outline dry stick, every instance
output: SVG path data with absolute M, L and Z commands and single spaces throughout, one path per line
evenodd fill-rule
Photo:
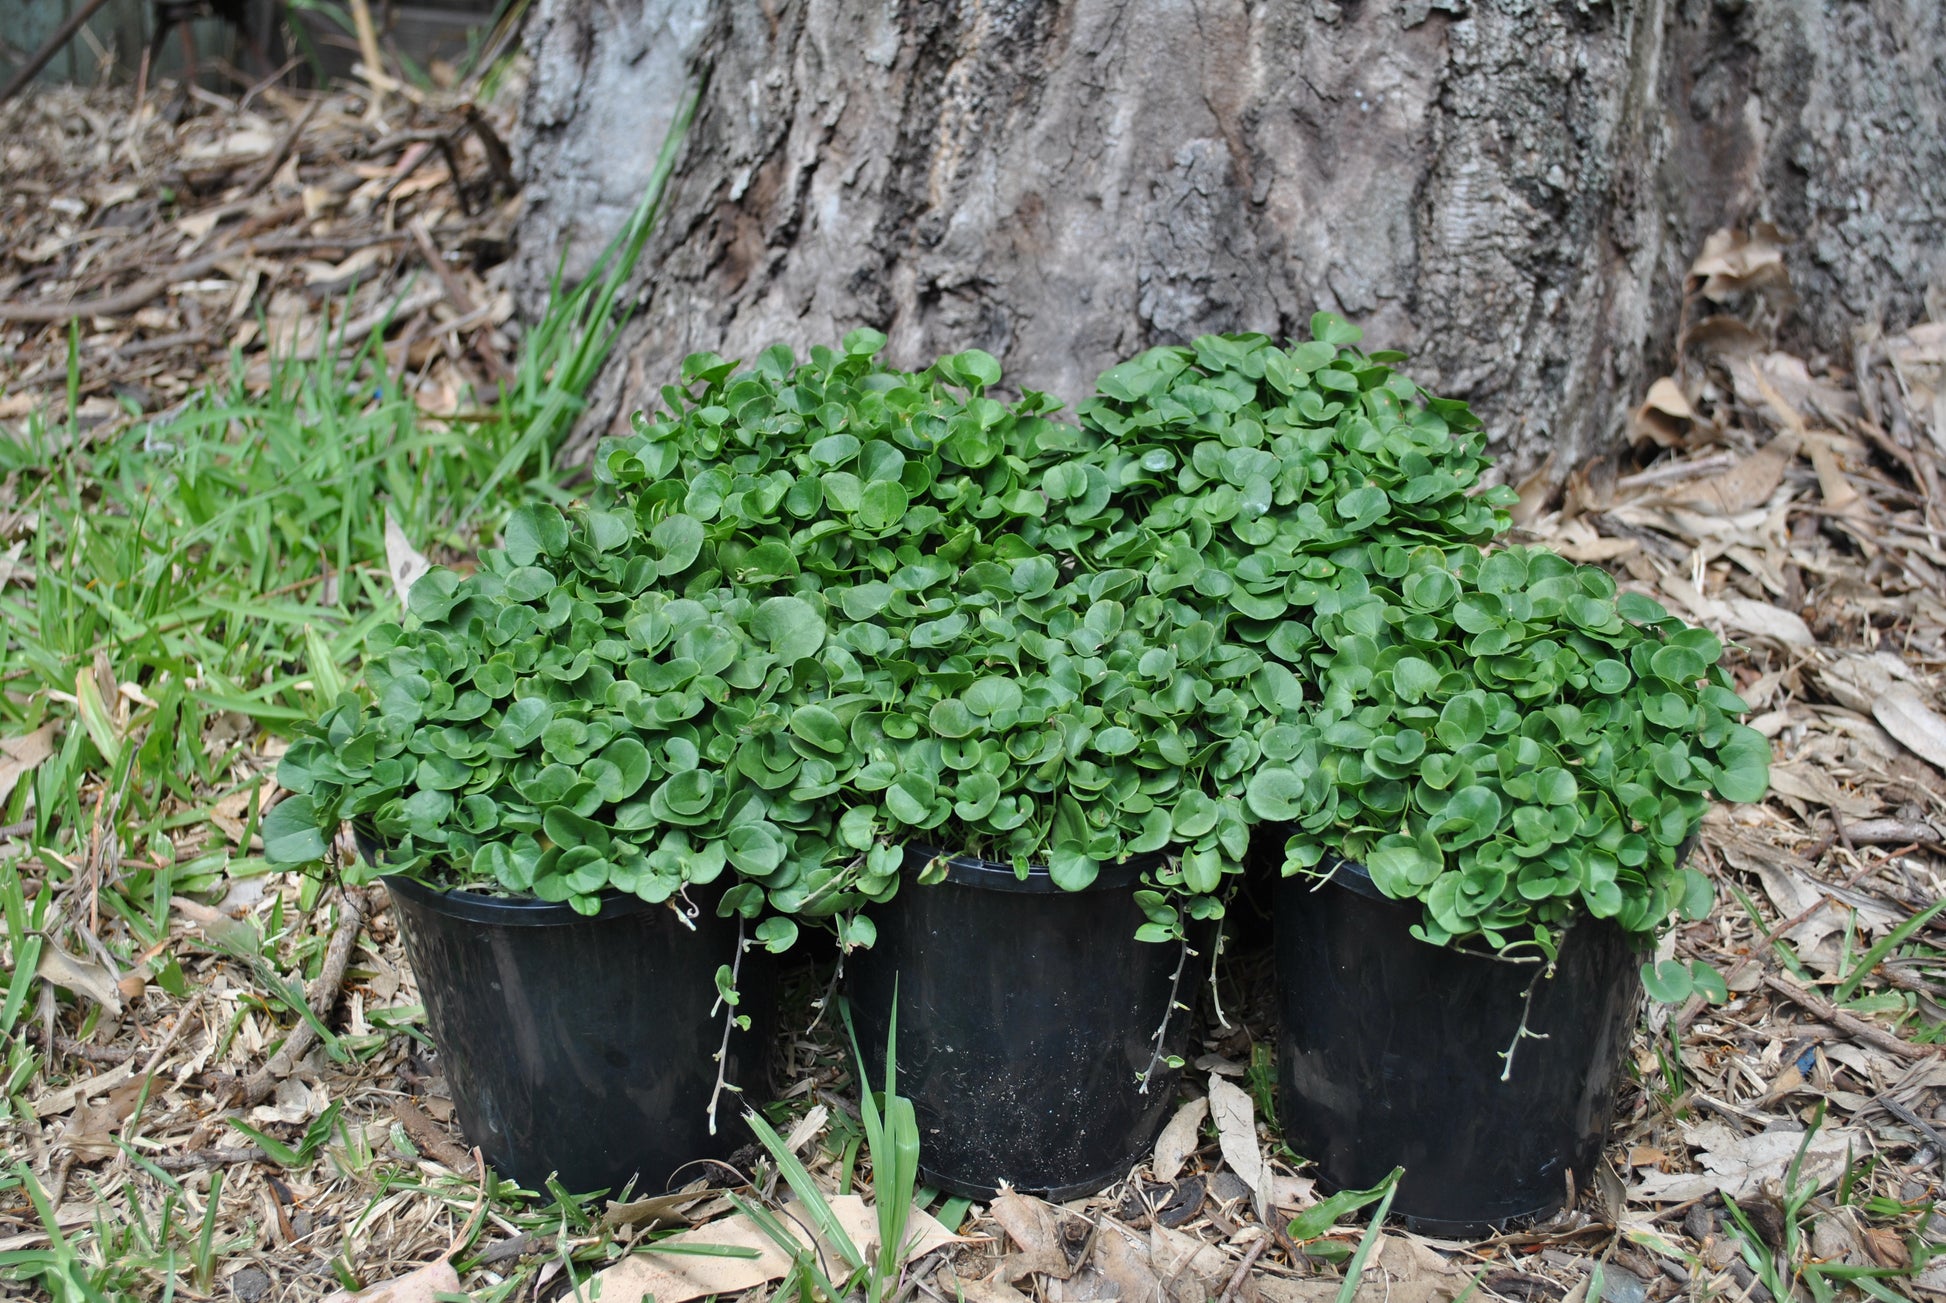
M 432 306 L 445 297 L 444 290 L 437 286 L 430 286 L 395 302 L 381 305 L 365 315 L 355 319 L 335 333 L 327 331 L 291 355 L 295 361 L 313 361 L 320 357 L 326 338 L 339 347 L 360 342 L 380 326 L 393 321 L 404 322 L 418 312 Z
M 1217 1303 L 1226 1303 L 1235 1296 L 1256 1260 L 1264 1252 L 1271 1242 L 1270 1236 L 1264 1235 L 1254 1242 L 1231 1276 L 1218 1297 Z
M 4 105 L 37 75 L 40 71 L 105 4 L 107 0 L 90 0 L 74 12 L 38 51 L 0 89 L 0 105 Z
M 1873 1097 L 1873 1103 L 1922 1134 L 1934 1147 L 1934 1165 L 1946 1164 L 1946 1138 L 1924 1119 L 1907 1107 L 1881 1093 Z
M 292 152 L 303 132 L 323 102 L 320 98 L 310 100 L 303 112 L 293 124 L 253 178 L 247 183 L 244 192 L 246 196 L 254 195 L 267 185 Z
M 122 291 L 95 299 L 60 305 L 29 303 L 0 303 L 0 320 L 33 323 L 58 323 L 81 317 L 121 315 L 139 308 L 178 282 L 190 279 L 243 250 L 233 247 L 224 247 L 191 259 L 166 272 L 142 280 Z
M 151 1163 L 166 1172 L 183 1172 L 212 1167 L 266 1162 L 268 1155 L 256 1145 L 240 1148 L 212 1148 L 195 1150 L 182 1154 L 160 1154 L 145 1156 L 144 1161 Z
M 340 987 L 365 919 L 362 903 L 355 892 L 347 890 L 343 894 L 344 914 L 330 940 L 319 977 L 309 993 L 308 1002 L 317 1020 L 325 1019 L 338 999 Z M 263 1067 L 240 1084 L 237 1099 L 240 1105 L 251 1106 L 261 1103 L 273 1094 L 279 1081 L 292 1074 L 303 1057 L 318 1040 L 318 1034 L 310 1019 L 301 1019 L 286 1038 L 282 1046 Z
M 353 240 L 362 244 L 385 243 L 405 238 L 402 233 L 383 233 L 373 236 L 348 237 L 344 240 L 283 240 L 245 241 L 205 252 L 162 273 L 144 279 L 117 293 L 60 305 L 22 302 L 0 302 L 0 320 L 44 324 L 65 322 L 76 317 L 117 316 L 130 313 L 182 281 L 192 279 L 232 256 L 296 250 L 306 247 L 354 248 Z
M 409 1099 L 395 1098 L 390 1105 L 394 1117 L 420 1147 L 454 1172 L 464 1175 L 472 1170 L 470 1153 L 453 1142 L 427 1114 Z
M 444 256 L 434 243 L 422 217 L 415 216 L 409 224 L 410 233 L 423 258 L 440 282 L 453 307 L 462 318 L 470 318 L 479 312 L 462 283 L 445 261 Z M 486 367 L 492 380 L 510 384 L 514 377 L 504 361 L 490 349 L 476 347 L 474 351 Z M 450 322 L 444 329 L 459 333 Z
M 396 89 L 397 85 L 383 67 L 368 0 L 349 0 L 362 62 L 365 66 L 365 78 L 372 91 L 369 112 L 375 116 L 386 90 Z
M 1745 969 L 1779 937 L 1807 919 L 1831 902 L 1821 896 L 1819 900 L 1796 915 L 1768 930 L 1758 921 L 1759 930 L 1766 933 L 1763 945 L 1754 946 L 1722 975 L 1726 984 L 1737 979 Z M 1707 1005 L 1707 1001 L 1701 996 L 1692 996 L 1676 1020 L 1677 1035 L 1685 1033 Z
M 1913 1060 L 1938 1057 L 1937 1051 L 1918 1046 L 1838 1008 L 1820 996 L 1780 976 L 1767 974 L 1762 978 L 1764 985 L 1853 1037 L 1905 1059 Z

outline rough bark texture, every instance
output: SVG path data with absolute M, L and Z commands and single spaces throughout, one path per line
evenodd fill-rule
M 1475 0 L 1071 0 L 541 0 L 526 155 L 533 219 L 523 234 L 528 303 L 567 238 L 589 251 L 611 232 L 653 159 L 680 90 L 666 69 L 680 59 L 708 86 L 638 284 L 636 315 L 598 390 L 584 440 L 647 402 L 695 349 L 745 356 L 773 341 L 804 348 L 862 324 L 885 329 L 902 364 L 977 345 L 1002 357 L 1012 383 L 1079 400 L 1102 368 L 1145 347 L 1219 329 L 1295 333 L 1322 307 L 1364 325 L 1368 344 L 1409 349 L 1419 378 L 1474 402 L 1522 468 L 1554 452 L 1557 475 L 1619 431 L 1627 404 L 1668 364 L 1683 273 L 1711 229 L 1765 218 L 1797 237 L 1789 264 L 1805 304 L 1792 328 L 1841 356 L 1860 316 L 1902 325 L 1922 315 L 1946 228 L 1946 9 L 1933 0 Z

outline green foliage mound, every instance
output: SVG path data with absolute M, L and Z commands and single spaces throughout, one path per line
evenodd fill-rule
M 752 601 L 717 588 L 672 594 L 701 555 L 696 535 L 643 530 L 625 513 L 526 507 L 510 518 L 503 547 L 485 552 L 471 576 L 435 569 L 413 586 L 408 623 L 381 626 L 368 641 L 364 680 L 372 705 L 348 694 L 304 730 L 280 764 L 279 781 L 294 792 L 265 821 L 266 854 L 277 863 L 321 858 L 326 832 L 347 819 L 386 846 L 382 868 L 446 886 L 484 884 L 595 912 L 601 892 L 619 889 L 656 902 L 734 870 L 741 879 L 726 904 L 752 917 L 762 911 L 764 881 L 792 862 L 821 862 L 829 843 L 827 815 L 812 791 L 783 791 L 752 778 L 743 737 L 793 687 L 799 667 L 822 652 L 827 632 L 814 606 L 787 595 Z M 794 925 L 772 917 L 759 930 L 765 940 L 787 945 Z M 828 765 L 797 784 L 833 777 Z
M 807 764 L 837 767 L 837 839 L 849 851 L 808 872 L 822 904 L 882 899 L 896 888 L 902 843 L 925 841 L 1026 865 L 1045 863 L 1063 887 L 1085 887 L 1104 863 L 1160 850 L 1157 885 L 1187 892 L 1197 913 L 1214 913 L 1222 868 L 1240 862 L 1248 837 L 1240 795 L 1248 717 L 1266 695 L 1248 686 L 1263 657 L 1227 642 L 1193 604 L 1146 590 L 1146 576 L 1128 567 L 1076 568 L 1073 549 L 1100 529 L 1110 504 L 1105 472 L 1077 460 L 1097 442 L 1084 431 L 1046 419 L 1047 399 L 1031 392 L 1010 406 L 984 396 L 1000 370 L 985 353 L 958 354 L 917 375 L 888 370 L 875 360 L 884 337 L 859 331 L 838 352 L 817 349 L 805 363 L 778 348 L 747 369 L 699 354 L 632 437 L 603 445 L 597 472 L 650 533 L 693 520 L 704 558 L 688 581 L 748 595 L 789 592 L 816 607 L 830 627 L 830 650 L 801 674 L 790 714 L 745 741 L 780 778 Z M 1178 915 L 1154 892 L 1156 926 L 1173 931 Z M 1297 704 L 1285 673 L 1281 706 Z
M 1287 758 L 1255 770 L 1247 792 L 1256 818 L 1297 825 L 1287 847 L 1287 872 L 1313 869 L 1327 852 L 1364 864 L 1384 895 L 1425 903 L 1417 935 L 1435 943 L 1480 937 L 1496 948 L 1532 942 L 1551 955 L 1554 934 L 1582 911 L 1640 935 L 1655 932 L 1680 906 L 1706 910 L 1711 895 L 1701 876 L 1681 867 L 1681 851 L 1715 794 L 1732 802 L 1758 799 L 1766 788 L 1769 744 L 1735 717 L 1747 710 L 1720 664 L 1721 643 L 1638 594 L 1618 593 L 1609 575 L 1537 548 L 1464 554 L 1456 567 L 1438 549 L 1377 549 L 1375 574 L 1359 583 L 1347 578 L 1319 605 L 1311 660 L 1321 699 L 1298 730 L 1266 729 L 1264 754 Z

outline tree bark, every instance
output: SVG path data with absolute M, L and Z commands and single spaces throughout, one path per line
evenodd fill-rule
M 1926 0 L 1068 0 L 541 0 L 523 160 L 530 189 L 519 279 L 530 307 L 567 243 L 583 267 L 637 195 L 689 76 L 707 86 L 634 290 L 635 312 L 576 440 L 579 449 L 650 401 L 692 350 L 744 357 L 777 340 L 801 350 L 863 324 L 886 330 L 902 365 L 976 345 L 1001 357 L 1012 383 L 1078 402 L 1101 369 L 1142 349 L 1214 330 L 1302 334 L 1314 309 L 1334 310 L 1366 328 L 1367 346 L 1407 349 L 1416 378 L 1475 404 L 1517 473 L 1553 457 L 1556 476 L 1618 437 L 1630 402 L 1671 363 L 1684 273 L 1710 231 L 1765 219 L 1795 237 L 1787 262 L 1802 301 L 1788 342 L 1846 359 L 1858 323 L 1909 324 L 1941 297 L 1946 188 L 1946 8 Z

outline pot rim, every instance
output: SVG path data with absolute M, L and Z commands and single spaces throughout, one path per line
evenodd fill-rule
M 1102 864 L 1092 884 L 1072 892 L 1055 884 L 1046 865 L 1030 865 L 1025 880 L 1019 876 L 1011 863 L 994 861 L 968 854 L 950 854 L 943 848 L 922 843 L 906 843 L 904 869 L 915 872 L 934 859 L 946 858 L 946 883 L 993 891 L 1074 896 L 1104 891 L 1131 889 L 1140 885 L 1143 873 L 1161 862 L 1160 854 L 1141 855 L 1113 864 Z
M 603 893 L 597 914 L 584 915 L 565 902 L 547 902 L 531 896 L 509 897 L 489 895 L 463 887 L 439 888 L 402 874 L 383 874 L 380 879 L 394 896 L 464 922 L 503 927 L 546 927 L 598 922 L 633 915 L 670 904 L 657 905 L 630 894 L 611 891 Z

